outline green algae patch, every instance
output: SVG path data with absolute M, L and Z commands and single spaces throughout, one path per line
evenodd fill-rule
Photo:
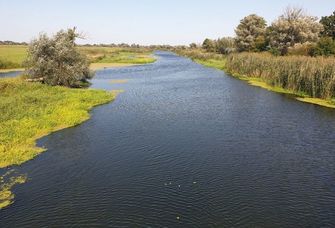
M 0 177 L 0 210 L 5 208 L 14 203 L 14 198 L 15 196 L 13 192 L 12 193 L 12 188 L 16 185 L 25 183 L 27 181 L 27 177 L 26 175 L 10 176 L 7 181 L 7 177 L 11 175 L 12 171 L 8 171 L 6 174 Z
M 9 79 L 0 79 L 0 168 L 2 168 L 14 165 L 19 165 L 33 158 L 45 150 L 45 148 L 36 147 L 36 140 L 58 130 L 77 125 L 90 118 L 89 111 L 95 106 L 100 105 L 114 100 L 118 93 L 109 91 L 89 89 L 74 89 L 57 86 L 53 87 L 44 84 L 27 82 L 20 78 L 13 78 Z
M 303 102 L 314 104 L 330 108 L 335 108 L 335 103 L 334 99 L 330 100 L 326 100 L 317 98 L 305 97 L 297 97 L 296 99 Z
M 110 83 L 115 84 L 123 84 L 128 82 L 130 80 L 126 79 L 114 79 L 110 81 Z

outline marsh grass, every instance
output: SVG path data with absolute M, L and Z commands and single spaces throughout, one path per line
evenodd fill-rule
M 35 141 L 39 138 L 57 130 L 77 125 L 89 118 L 89 110 L 94 106 L 109 102 L 115 98 L 116 94 L 111 92 L 89 89 L 73 89 L 57 86 L 53 87 L 37 83 L 29 83 L 20 78 L 13 78 L 9 79 L 0 79 L 0 169 L 12 165 L 18 165 L 33 158 L 44 150 L 35 146 Z
M 271 86 L 278 87 L 300 94 L 306 95 L 312 98 L 332 99 L 335 95 L 335 58 L 297 56 L 276 57 L 269 54 L 249 53 L 242 53 L 240 54 L 232 54 L 227 57 L 225 69 L 229 72 L 249 77 L 259 78 Z

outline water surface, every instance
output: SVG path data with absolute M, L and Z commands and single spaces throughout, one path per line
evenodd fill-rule
M 22 74 L 23 71 L 11 71 L 9 72 L 0 72 L 0 79 L 2 78 L 15 77 L 20 76 L 18 75 Z
M 254 87 L 226 75 L 221 71 L 201 66 L 188 59 L 165 52 L 157 52 L 158 61 L 153 64 L 99 71 L 93 82 L 93 87 L 97 88 L 125 90 L 113 103 L 97 107 L 91 112 L 92 118 L 79 126 L 60 131 L 39 140 L 38 145 L 48 148 L 47 152 L 15 169 L 29 176 L 28 183 L 15 187 L 16 200 L 13 205 L 0 212 L 0 227 L 196 227 L 335 227 L 335 111 L 310 104 L 302 103 L 278 94 Z M 117 84 L 109 83 L 113 79 L 128 79 L 127 83 Z

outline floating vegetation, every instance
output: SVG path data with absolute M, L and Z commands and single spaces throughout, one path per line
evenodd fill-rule
M 126 83 L 130 80 L 126 79 L 112 79 L 110 82 L 110 83 L 115 84 L 121 84 Z
M 15 196 L 12 190 L 13 187 L 18 184 L 22 184 L 26 182 L 27 180 L 27 176 L 25 175 L 12 175 L 14 174 L 14 170 L 10 170 L 2 176 L 0 178 L 0 210 L 6 207 L 7 207 L 13 203 L 14 203 L 14 198 Z

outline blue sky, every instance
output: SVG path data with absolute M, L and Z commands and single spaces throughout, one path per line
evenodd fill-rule
M 331 14 L 335 9 L 335 0 L 282 0 L 278 1 L 262 0 L 233 0 L 227 1 L 221 0 L 93 0 L 0 0 L 0 17 L 1 25 L 0 40 L 29 41 L 42 31 L 51 34 L 61 29 L 75 26 L 86 35 L 86 40 L 79 43 L 117 43 L 162 44 L 188 44 L 192 42 L 202 42 L 206 37 L 215 38 L 234 35 L 234 29 L 238 24 L 240 19 L 247 15 L 254 13 L 264 17 L 270 24 L 288 5 L 302 7 L 310 14 L 318 17 Z

